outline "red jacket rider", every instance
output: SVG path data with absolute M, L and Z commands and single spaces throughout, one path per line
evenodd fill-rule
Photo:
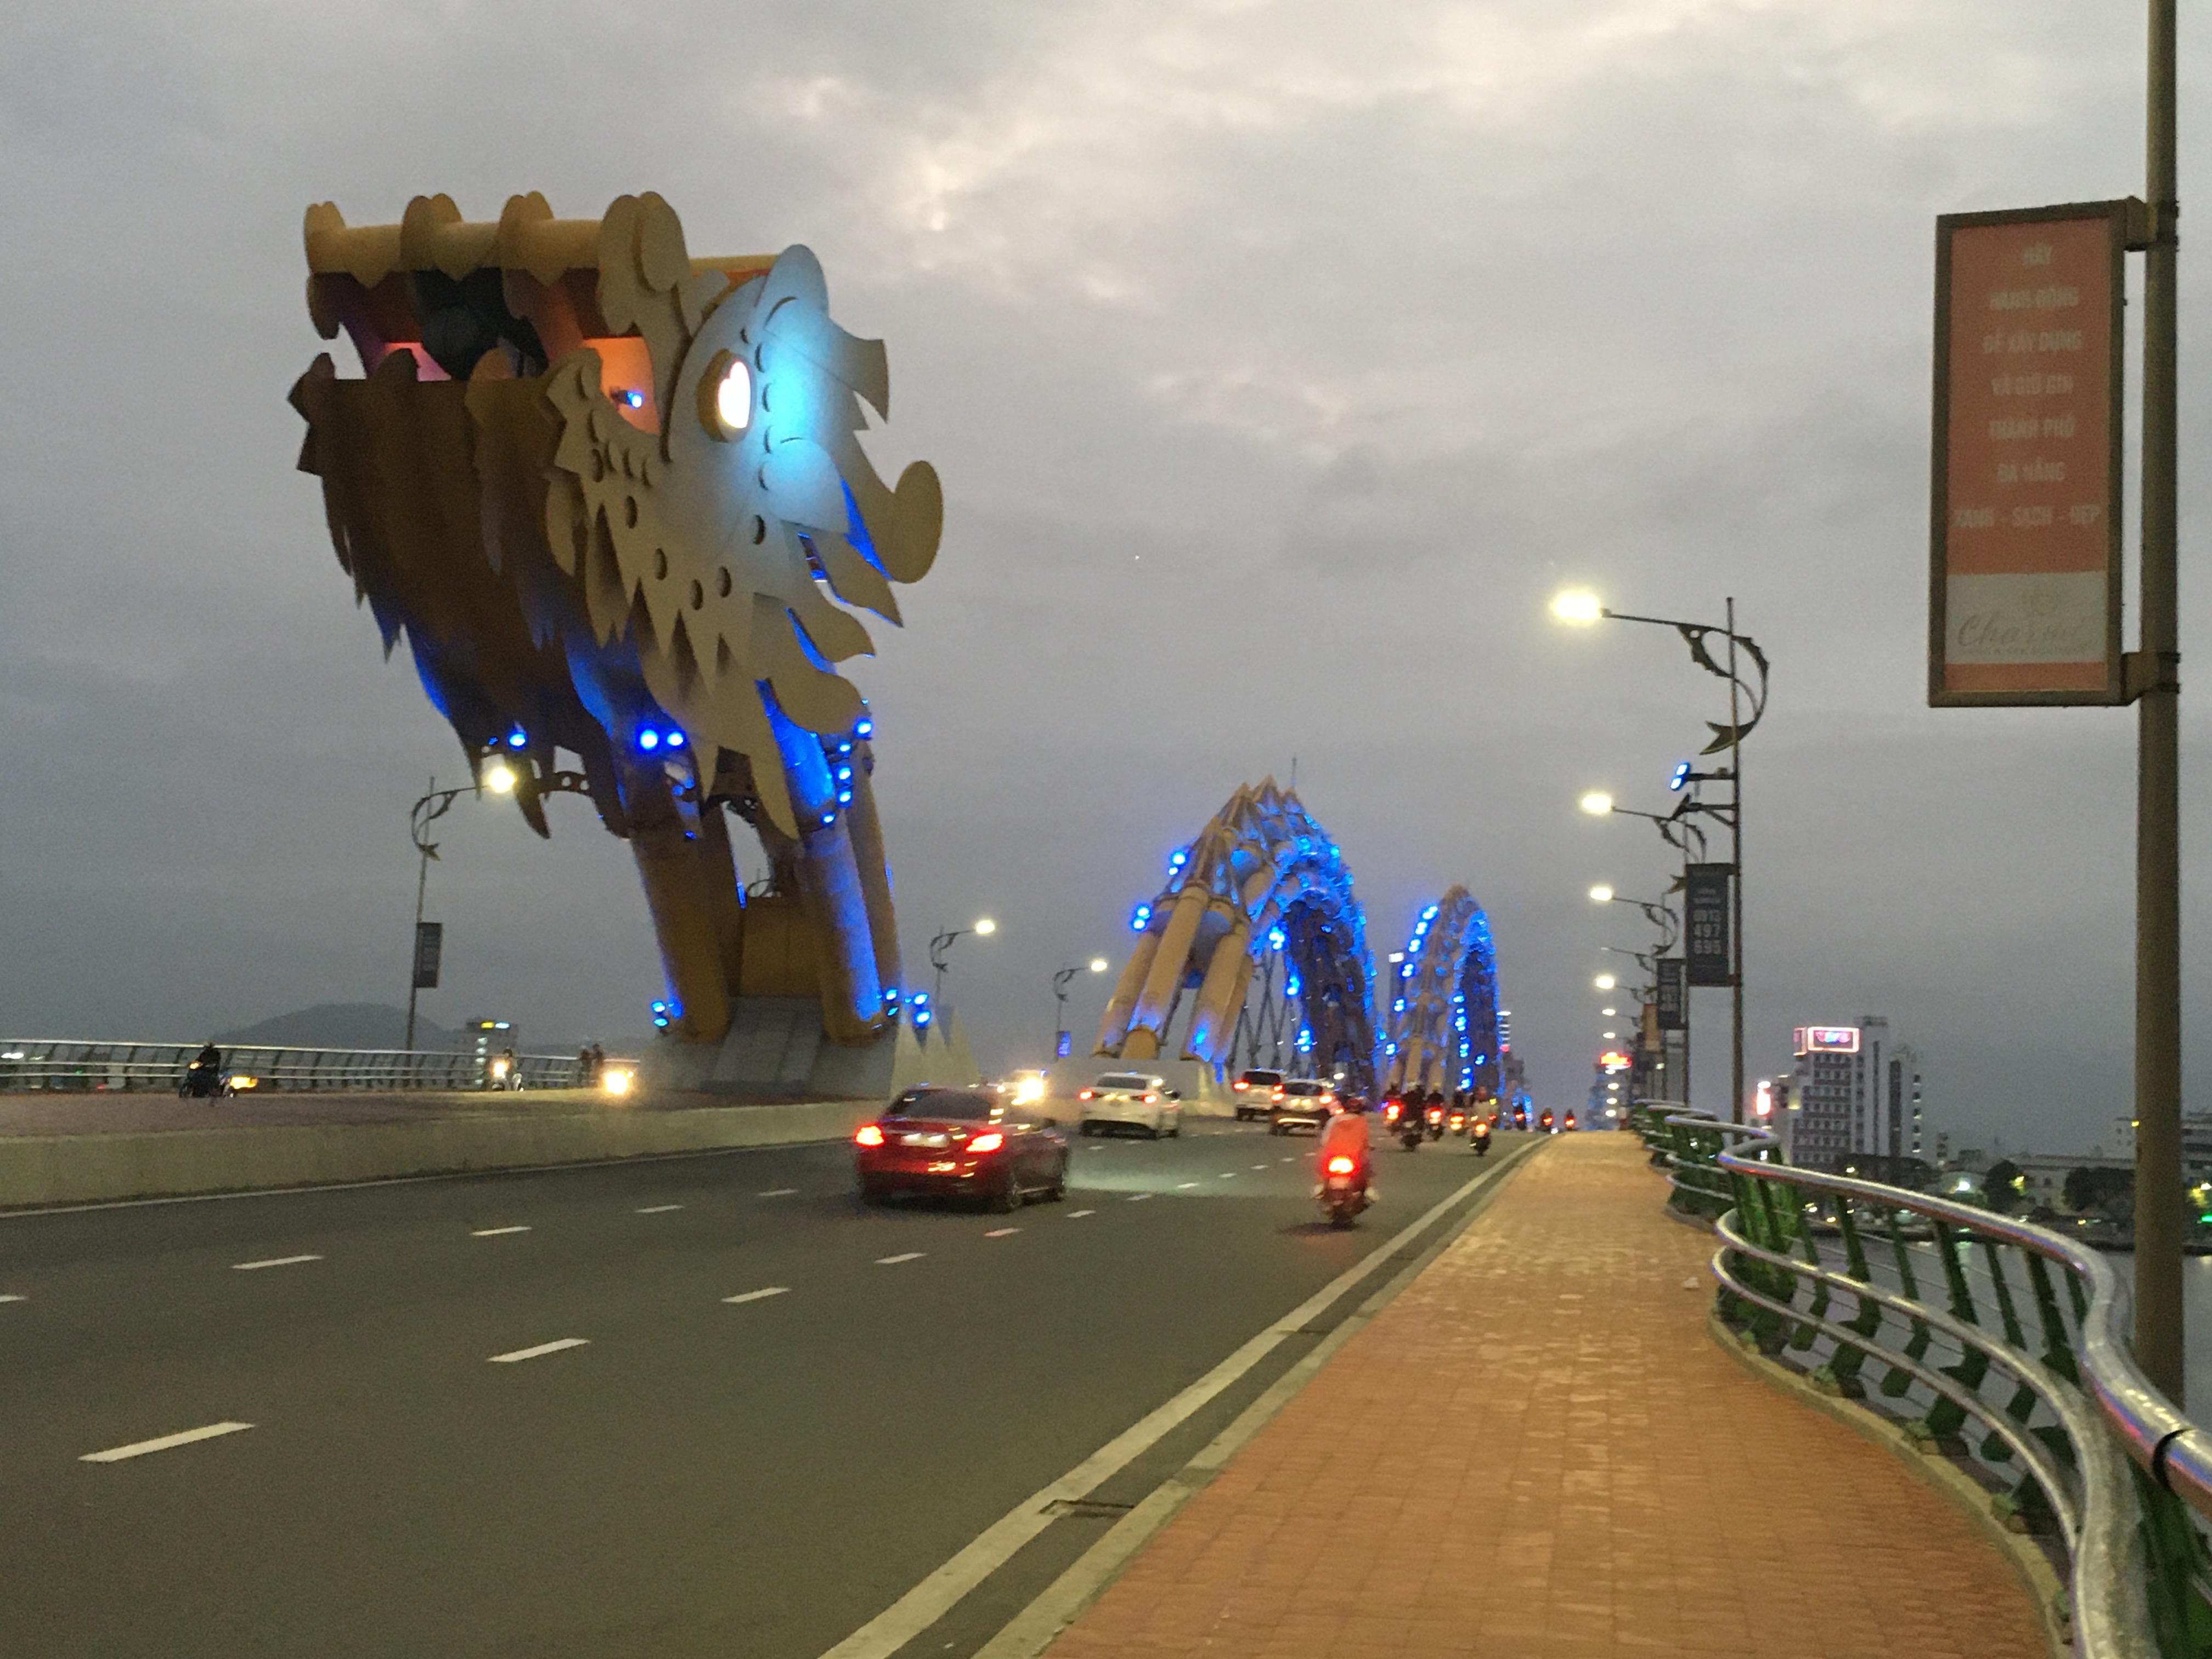
M 1364 1109 L 1346 1109 L 1331 1116 L 1321 1131 L 1316 1146 L 1315 1167 L 1317 1178 L 1325 1178 L 1328 1162 L 1333 1156 L 1344 1155 L 1352 1158 L 1364 1184 L 1370 1165 L 1370 1143 L 1368 1122 Z

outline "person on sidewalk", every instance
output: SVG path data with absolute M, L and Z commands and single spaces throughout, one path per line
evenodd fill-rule
M 1372 1182 L 1371 1145 L 1364 1102 L 1357 1097 L 1346 1097 L 1341 1103 L 1343 1109 L 1328 1118 L 1318 1135 L 1315 1156 L 1316 1195 L 1319 1195 L 1330 1158 L 1340 1155 L 1352 1158 L 1370 1203 L 1380 1197 Z

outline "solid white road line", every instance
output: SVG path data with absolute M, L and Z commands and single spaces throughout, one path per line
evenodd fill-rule
M 744 1304 L 761 1300 L 787 1293 L 789 1287 L 772 1286 L 763 1288 L 723 1298 L 726 1304 Z
M 296 1265 L 321 1261 L 325 1258 L 319 1255 L 305 1254 L 284 1257 L 248 1261 L 233 1264 L 233 1271 L 251 1271 L 291 1265 Z
M 916 1251 L 893 1255 L 877 1259 L 876 1265 L 895 1265 L 921 1258 L 927 1253 Z
M 490 1357 L 489 1363 L 509 1364 L 526 1360 L 559 1352 L 589 1345 L 587 1339 L 565 1338 Z
M 762 1198 L 774 1198 L 785 1196 L 796 1195 L 799 1189 L 786 1188 L 759 1192 L 757 1196 Z
M 251 1429 L 254 1425 L 240 1422 L 222 1422 L 79 1456 L 78 1461 L 100 1463 L 116 1462 L 204 1440 L 221 1437 Z
M 472 1231 L 471 1237 L 489 1237 L 523 1233 L 532 1230 L 528 1224 L 506 1226 Z
M 672 1203 L 647 1206 L 637 1209 L 635 1212 L 641 1215 L 647 1215 L 668 1212 L 680 1210 L 684 1206 L 681 1204 Z
M 1236 1382 L 1279 1346 L 1382 1267 L 1395 1262 L 1402 1246 L 1435 1224 L 1492 1173 L 1478 1174 L 1191 1384 L 1061 1476 L 1012 1510 L 880 1614 L 822 1656 L 822 1659 L 888 1659 L 931 1626 L 1057 1519 L 1056 1505 L 1087 1497 Z
M 1005 1227 L 988 1231 L 984 1236 L 988 1238 L 995 1238 L 1006 1237 L 1017 1233 L 1021 1230 L 1018 1227 Z
M 1079 1218 L 1091 1215 L 1095 1213 L 1094 1210 L 1087 1208 L 1068 1212 L 1065 1218 Z

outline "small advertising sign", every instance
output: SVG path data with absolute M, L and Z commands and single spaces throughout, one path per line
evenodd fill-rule
M 1818 1027 L 1796 1028 L 1796 1053 L 1801 1056 L 1812 1053 L 1858 1053 L 1860 1046 L 1860 1027 L 1823 1028 Z
M 1686 983 L 1694 987 L 1727 986 L 1733 983 L 1729 939 L 1729 880 L 1734 867 L 1725 864 L 1692 864 L 1686 868 L 1685 883 Z
M 1656 1009 L 1657 1027 L 1662 1030 L 1680 1030 L 1686 1028 L 1686 1000 L 1683 959 L 1676 957 L 1662 957 L 1657 960 Z
M 1929 699 L 1931 706 L 2123 702 L 2120 528 L 2123 260 L 2131 203 L 2119 201 L 1941 216 L 1938 222 L 1932 477 Z
M 1069 1057 L 1072 1051 L 1072 1033 L 1066 1030 L 1061 1030 L 1057 1033 L 1055 1049 L 1055 1058 L 1063 1059 Z
M 413 986 L 416 989 L 438 988 L 442 948 L 442 924 L 433 922 L 417 923 L 415 946 Z

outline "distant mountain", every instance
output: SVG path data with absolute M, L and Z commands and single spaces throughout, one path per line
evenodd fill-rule
M 215 1040 L 222 1046 L 274 1046 L 333 1048 L 391 1049 L 401 1048 L 405 1030 L 405 1011 L 400 1007 L 373 1003 L 323 1004 L 266 1019 L 252 1025 L 218 1034 Z M 414 1048 L 425 1052 L 453 1052 L 465 1047 L 460 1035 L 417 1015 Z

